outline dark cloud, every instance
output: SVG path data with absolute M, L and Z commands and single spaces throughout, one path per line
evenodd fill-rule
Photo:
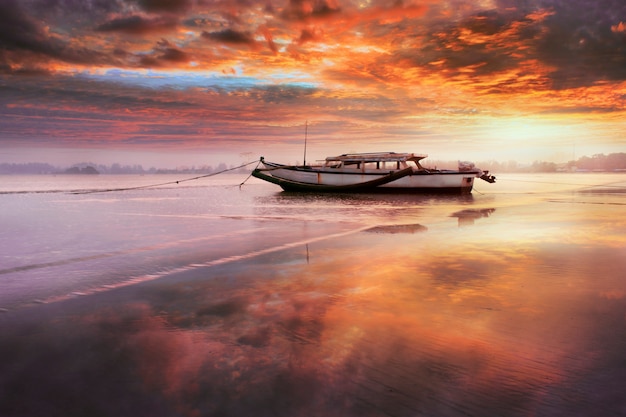
M 551 75 L 554 89 L 578 87 L 591 85 L 600 80 L 626 80 L 626 33 L 613 30 L 611 28 L 626 19 L 626 3 L 618 0 L 601 0 L 594 2 L 552 0 L 545 3 L 553 13 L 545 19 L 545 34 L 537 44 L 537 58 L 557 69 Z
M 303 20 L 311 18 L 322 18 L 340 13 L 341 9 L 336 1 L 330 0 L 316 0 L 312 1 L 308 0 L 290 0 L 288 5 L 282 12 L 281 17 L 287 20 Z
M 0 48 L 4 50 L 21 50 L 44 53 L 51 47 L 50 42 L 39 22 L 32 18 L 23 10 L 19 7 L 17 2 L 9 0 L 0 2 Z
M 526 59 L 527 47 L 522 53 L 519 48 L 539 30 L 533 29 L 533 22 L 520 15 L 507 14 L 494 11 L 488 11 L 469 16 L 452 25 L 447 21 L 436 22 L 425 30 L 419 29 L 412 31 L 407 29 L 408 35 L 404 47 L 396 49 L 395 62 L 409 62 L 416 66 L 430 67 L 434 63 L 438 63 L 442 76 L 454 77 L 464 74 L 470 77 L 486 75 L 516 67 L 520 60 Z
M 131 0 L 132 2 L 137 4 L 144 10 L 148 12 L 163 12 L 176 13 L 183 12 L 191 8 L 193 4 L 193 0 Z
M 27 72 L 33 71 L 38 72 L 42 71 L 41 67 L 47 60 L 54 59 L 66 62 L 83 64 L 90 63 L 101 63 L 107 61 L 107 57 L 99 52 L 82 47 L 76 47 L 48 30 L 46 23 L 33 18 L 15 2 L 11 0 L 0 3 L 0 67 L 7 71 L 12 68 L 12 71 Z
M 164 39 L 162 39 L 155 47 L 150 55 L 143 55 L 139 57 L 139 65 L 143 67 L 166 67 L 172 65 L 189 62 L 192 58 L 188 54 L 171 43 Z
M 532 44 L 533 57 L 555 69 L 549 76 L 552 82 L 552 88 L 557 89 L 573 88 L 592 85 L 599 81 L 615 81 L 626 80 L 626 33 L 613 29 L 626 20 L 626 3 L 621 0 L 600 0 L 596 1 L 576 0 L 556 0 L 528 1 L 499 0 L 498 10 L 513 8 L 525 14 L 541 11 L 549 14 L 537 28 L 541 31 L 535 33 L 535 40 Z
M 296 102 L 307 99 L 314 94 L 316 90 L 312 88 L 307 88 L 292 86 L 267 86 L 269 87 L 255 89 L 252 95 L 255 98 L 265 103 L 273 103 L 278 104 L 286 101 L 291 102 Z
M 225 29 L 225 30 L 213 32 L 209 32 L 205 31 L 202 33 L 202 37 L 210 40 L 224 43 L 229 44 L 242 44 L 253 45 L 256 43 L 252 36 L 249 32 L 244 32 L 238 31 L 231 29 Z
M 193 16 L 182 20 L 181 24 L 185 26 L 185 27 L 192 28 L 199 28 L 207 26 L 213 23 L 210 19 L 202 17 L 194 16 Z
M 510 24 L 510 20 L 503 15 L 494 10 L 481 12 L 461 22 L 461 27 L 469 30 L 473 33 L 479 35 L 494 35 L 500 32 Z
M 59 15 L 61 17 L 71 14 L 88 14 L 93 16 L 101 14 L 121 11 L 125 6 L 126 0 L 35 0 L 25 0 L 21 2 L 30 13 L 37 13 L 43 16 Z
M 169 17 L 159 16 L 161 17 L 147 18 L 136 15 L 126 17 L 113 19 L 98 26 L 95 30 L 102 32 L 120 32 L 137 35 L 155 32 L 160 32 L 170 30 L 176 27 L 178 23 L 176 19 Z
M 422 29 L 416 24 L 414 29 L 402 27 L 405 46 L 395 51 L 396 62 L 411 62 L 413 66 L 428 67 L 437 61 L 442 75 L 450 77 L 465 76 L 472 78 L 517 69 L 522 62 L 535 60 L 555 70 L 547 75 L 549 81 L 540 88 L 562 89 L 592 85 L 598 81 L 606 80 L 613 81 L 626 79 L 626 32 L 616 29 L 626 17 L 626 3 L 614 0 L 601 0 L 597 2 L 555 0 L 515 2 L 504 0 L 499 2 L 499 9 L 470 13 L 455 21 L 441 17 L 434 19 Z
M 320 30 L 316 30 L 315 28 L 308 28 L 302 30 L 299 38 L 298 41 L 301 44 L 309 42 L 312 42 L 320 40 L 322 38 L 322 34 Z
M 188 111 L 192 107 L 191 100 L 180 101 L 167 95 L 162 95 L 153 89 L 137 87 L 132 88 L 113 82 L 98 84 L 79 76 L 58 76 L 53 79 L 32 76 L 26 79 L 21 79 L 19 85 L 13 85 L 9 83 L 0 84 L 0 107 L 12 102 L 19 102 L 25 104 L 17 111 L 28 111 L 38 103 L 48 110 L 37 109 L 33 111 L 52 116 L 58 112 L 72 111 L 88 113 L 93 118 L 103 118 L 120 117 L 109 114 L 124 108 L 141 109 L 160 109 L 165 108 L 168 112 L 176 110 Z M 40 93 L 45 85 L 45 94 Z M 95 108 L 103 111 L 94 113 Z M 51 123 L 54 118 L 50 117 Z
M 189 58 L 187 54 L 179 49 L 169 47 L 164 49 L 161 58 L 166 61 L 175 62 L 188 62 Z

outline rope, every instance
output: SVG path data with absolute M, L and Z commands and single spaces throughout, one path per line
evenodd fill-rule
M 231 171 L 245 167 L 254 163 L 260 163 L 260 161 L 252 161 L 236 167 L 226 169 L 208 174 L 203 175 L 185 179 L 161 183 L 132 187 L 123 188 L 105 189 L 87 190 L 73 191 L 69 194 L 86 194 L 99 193 L 110 192 L 125 191 L 142 189 L 162 186 L 167 185 L 179 184 L 180 183 L 199 179 L 214 176 L 226 172 Z M 242 183 L 240 186 L 244 184 Z
M 257 167 L 256 165 L 255 169 L 251 171 L 249 175 L 248 175 L 244 181 L 239 184 L 239 188 L 241 189 L 241 188 L 245 183 L 252 175 L 252 174 L 254 171 L 255 170 L 258 169 L 259 165 L 261 164 L 261 160 L 260 159 L 257 163 Z

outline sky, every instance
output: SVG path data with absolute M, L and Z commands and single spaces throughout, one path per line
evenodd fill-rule
M 567 161 L 586 155 L 626 151 L 626 8 L 624 0 L 397 0 L 0 0 L 0 162 L 45 162 L 60 165 L 80 162 L 141 164 L 145 166 L 174 167 L 248 162 L 262 156 L 271 161 L 291 163 L 303 161 L 305 137 L 307 162 L 335 154 L 383 151 L 427 153 L 436 160 Z

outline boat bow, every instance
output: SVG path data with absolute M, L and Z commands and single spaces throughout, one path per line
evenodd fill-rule
M 412 174 L 414 170 L 410 167 L 393 172 L 375 179 L 354 184 L 338 185 L 334 185 L 307 183 L 290 180 L 282 178 L 278 178 L 266 173 L 276 169 L 277 168 L 261 169 L 257 168 L 252 172 L 252 176 L 278 185 L 287 191 L 303 191 L 326 192 L 347 192 L 362 191 L 375 188 L 379 186 L 399 179 Z

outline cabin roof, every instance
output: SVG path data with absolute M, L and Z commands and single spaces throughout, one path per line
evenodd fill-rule
M 337 156 L 325 158 L 327 162 L 337 161 L 348 162 L 385 162 L 408 161 L 418 161 L 427 157 L 427 154 L 402 153 L 388 152 L 382 152 L 380 153 L 364 153 L 344 154 Z

